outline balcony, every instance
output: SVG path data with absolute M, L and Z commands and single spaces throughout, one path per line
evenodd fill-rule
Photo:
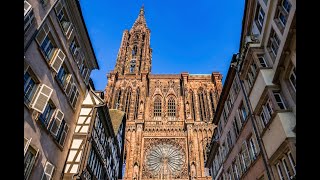
M 266 152 L 269 159 L 272 155 L 273 155 L 284 141 L 288 138 L 292 137 L 296 137 L 295 132 L 293 131 L 296 125 L 296 118 L 292 112 L 282 112 L 276 111 L 273 115 L 270 124 L 266 127 L 264 133 L 263 131 L 262 137 L 264 144 L 266 148 Z

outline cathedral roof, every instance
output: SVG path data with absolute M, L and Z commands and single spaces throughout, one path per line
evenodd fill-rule
M 125 114 L 125 112 L 115 109 L 109 109 L 109 112 L 112 123 L 113 128 L 115 135 L 118 133 L 118 130 L 121 125 L 122 122 Z

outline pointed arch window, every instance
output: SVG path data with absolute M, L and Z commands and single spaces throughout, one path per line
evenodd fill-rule
M 158 97 L 156 97 L 154 101 L 154 117 L 161 117 L 162 112 L 161 105 L 162 107 L 161 99 Z
M 175 117 L 176 115 L 176 114 L 175 99 L 172 97 L 170 97 L 168 101 L 168 116 L 171 117 Z
M 124 110 L 126 113 L 126 117 L 128 120 L 130 109 L 131 95 L 131 88 L 128 88 L 127 90 L 125 104 L 124 105 L 125 109 Z
M 121 90 L 117 90 L 116 93 L 114 104 L 114 109 L 118 109 L 120 104 L 121 94 Z
M 132 56 L 136 56 L 137 54 L 137 46 L 135 45 L 132 50 Z
M 143 34 L 142 39 L 143 43 L 145 40 L 145 34 Z
M 214 92 L 210 91 L 210 98 L 211 104 L 212 112 L 215 113 L 215 109 L 214 102 L 213 93 Z
M 190 92 L 191 96 L 192 108 L 193 119 L 196 120 L 195 113 L 196 115 L 195 108 L 195 101 L 194 94 L 192 91 Z
M 140 96 L 139 92 L 140 94 L 139 89 L 139 87 L 136 92 L 136 96 L 135 107 L 134 115 L 134 119 L 137 119 L 138 115 L 139 100 L 139 94 Z
M 198 93 L 199 103 L 199 109 L 200 117 L 200 121 L 202 121 L 206 120 L 207 117 L 205 104 L 206 100 L 205 102 L 205 97 L 206 97 L 203 91 L 201 89 L 199 95 Z

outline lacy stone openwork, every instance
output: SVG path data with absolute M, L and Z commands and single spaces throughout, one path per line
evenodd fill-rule
M 147 150 L 145 158 L 145 164 L 147 169 L 152 176 L 161 179 L 174 178 L 180 175 L 185 163 L 185 158 L 186 160 L 185 154 L 182 148 L 178 145 L 173 143 L 167 142 L 159 142 L 158 144 L 154 144 L 149 150 Z

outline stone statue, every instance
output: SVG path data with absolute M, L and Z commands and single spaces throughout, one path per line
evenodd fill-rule
M 144 109 L 143 105 L 143 101 L 140 102 L 139 112 L 142 113 L 143 111 L 143 107 Z

